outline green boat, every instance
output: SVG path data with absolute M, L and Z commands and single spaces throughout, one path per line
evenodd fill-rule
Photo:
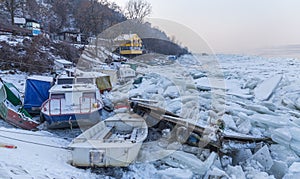
M 0 117 L 6 121 L 7 122 L 17 127 L 30 130 L 36 130 L 36 128 L 39 124 L 36 121 L 32 120 L 32 118 L 29 114 L 24 108 L 23 110 L 22 102 L 20 98 L 19 91 L 12 83 L 7 83 L 0 79 Z

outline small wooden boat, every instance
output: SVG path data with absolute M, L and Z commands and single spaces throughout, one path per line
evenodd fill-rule
M 7 122 L 17 127 L 18 127 L 29 130 L 36 130 L 39 123 L 33 120 L 32 119 L 32 118 L 24 108 L 23 110 L 22 103 L 18 94 L 18 90 L 17 89 L 13 84 L 0 81 L 0 117 L 4 119 Z
M 148 133 L 147 125 L 143 118 L 135 114 L 120 113 L 104 121 L 100 122 L 91 128 L 87 130 L 73 140 L 69 146 L 72 150 L 72 163 L 74 166 L 85 167 L 96 167 L 119 166 L 127 166 L 131 163 L 135 161 L 140 149 L 143 142 L 147 137 Z

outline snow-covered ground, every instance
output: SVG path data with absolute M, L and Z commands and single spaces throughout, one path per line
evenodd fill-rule
M 140 153 L 137 163 L 131 165 L 127 168 L 89 169 L 77 169 L 69 164 L 70 152 L 64 148 L 69 144 L 68 136 L 60 135 L 56 132 L 48 131 L 29 132 L 4 125 L 0 128 L 0 143 L 17 145 L 17 149 L 0 148 L 1 153 L 0 162 L 0 178 L 103 178 L 104 176 L 116 178 L 199 178 L 213 176 L 228 178 L 300 178 L 300 172 L 300 110 L 300 83 L 298 71 L 300 67 L 300 59 L 265 58 L 253 56 L 227 55 L 218 55 L 216 56 L 199 56 L 195 58 L 188 56 L 184 56 L 178 59 L 174 64 L 155 66 L 144 65 L 136 70 L 142 78 L 142 83 L 133 85 L 132 83 L 119 86 L 108 95 L 115 102 L 120 102 L 131 97 L 137 97 L 155 100 L 159 101 L 157 105 L 188 119 L 204 124 L 210 124 L 220 117 L 225 123 L 225 132 L 231 134 L 246 135 L 256 137 L 262 136 L 272 138 L 277 144 L 267 145 L 263 144 L 255 150 L 243 149 L 232 151 L 231 155 L 221 157 L 221 161 L 214 153 L 206 149 L 201 149 L 184 145 L 179 147 L 176 143 L 168 144 L 168 150 L 164 150 L 168 155 L 158 156 L 156 161 L 152 151 L 161 144 L 161 140 L 156 143 L 147 142 Z M 11 75 L 7 74 L 0 74 L 3 79 L 14 83 L 23 92 L 26 74 Z M 49 145 L 45 146 L 29 143 L 20 140 Z M 63 148 L 54 148 L 50 146 L 58 146 Z M 171 149 L 182 149 L 176 152 Z M 19 140 L 10 139 L 15 138 Z

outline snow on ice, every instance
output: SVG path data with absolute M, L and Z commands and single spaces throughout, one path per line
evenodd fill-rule
M 230 143 L 231 154 L 220 157 L 215 153 L 208 150 L 174 143 L 169 144 L 162 140 L 157 143 L 146 143 L 139 155 L 142 160 L 129 166 L 126 170 L 116 168 L 108 169 L 122 174 L 120 175 L 107 175 L 116 178 L 206 178 L 213 177 L 236 178 L 300 178 L 300 172 L 300 119 L 300 84 L 298 72 L 300 65 L 300 61 L 296 59 L 266 58 L 251 56 L 228 55 L 206 56 L 192 56 L 186 55 L 176 60 L 175 64 L 155 66 L 144 65 L 137 68 L 137 72 L 141 78 L 141 83 L 118 85 L 106 96 L 115 104 L 124 102 L 130 97 L 144 98 L 158 101 L 157 105 L 190 120 L 202 125 L 209 125 L 221 118 L 225 124 L 224 133 L 243 136 L 260 137 L 269 137 L 277 144 L 265 145 L 263 142 L 259 148 L 253 148 L 253 144 L 248 144 L 249 148 L 244 148 L 238 144 Z M 0 142 L 17 145 L 18 149 L 8 149 L 0 148 L 2 155 L 0 159 L 0 178 L 12 178 L 16 177 L 27 178 L 74 178 L 99 178 L 104 177 L 101 172 L 95 172 L 89 169 L 79 169 L 69 165 L 70 155 L 67 150 L 35 145 L 0 137 Z M 24 132 L 31 135 L 9 134 L 1 131 L 0 135 L 14 137 L 18 139 L 56 146 L 66 146 L 69 142 L 49 132 L 42 131 L 34 132 L 27 132 L 17 129 L 9 129 L 5 126 L 0 129 L 15 132 Z M 10 75 L 1 71 L 1 77 L 5 80 L 12 82 L 23 92 L 26 74 L 20 74 Z M 167 150 L 162 153 L 164 157 L 154 152 L 155 148 L 161 146 L 166 146 Z M 218 67 L 208 67 L 214 59 Z M 173 152 L 167 152 L 173 148 L 181 149 Z

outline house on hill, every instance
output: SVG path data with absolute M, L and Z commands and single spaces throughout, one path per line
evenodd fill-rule
M 32 19 L 22 18 L 15 17 L 14 20 L 14 24 L 22 28 L 24 28 L 30 30 L 31 30 L 33 36 L 37 36 L 37 35 L 41 34 L 41 28 L 40 23 L 39 23 L 35 20 Z
M 57 39 L 68 42 L 73 43 L 80 43 L 84 42 L 84 39 L 82 34 L 81 34 L 79 29 L 66 29 L 57 34 Z

